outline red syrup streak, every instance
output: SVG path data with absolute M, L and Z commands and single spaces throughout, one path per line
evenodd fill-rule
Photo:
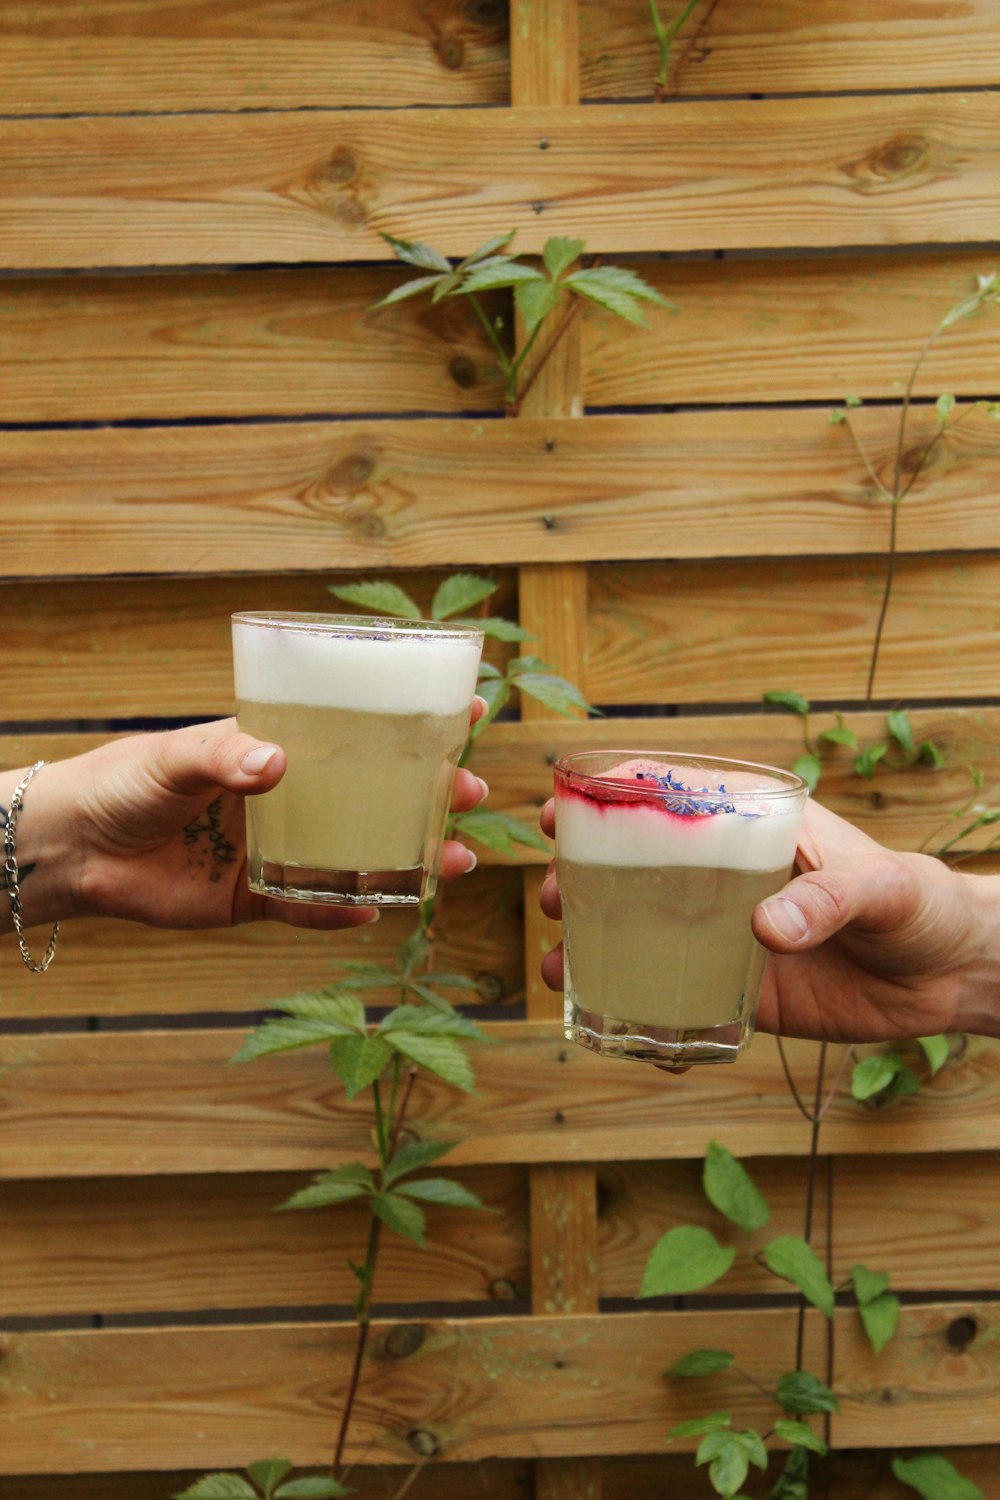
M 667 798 L 683 795 L 658 786 L 655 779 L 657 773 L 651 770 L 640 780 L 634 776 L 623 778 L 602 777 L 589 779 L 585 787 L 561 781 L 557 782 L 557 800 L 577 801 L 604 814 L 613 808 L 620 809 L 625 807 L 644 808 L 668 820 L 673 824 L 687 827 L 712 820 L 712 813 L 676 812 L 667 806 Z

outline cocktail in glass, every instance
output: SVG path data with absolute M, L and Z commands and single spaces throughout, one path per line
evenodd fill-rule
M 565 1024 L 567 1037 L 603 1055 L 651 1061 L 668 1066 L 733 1061 L 751 1040 L 765 954 L 752 935 L 750 920 L 755 905 L 781 888 L 790 874 L 808 788 L 799 776 L 772 767 L 677 753 L 610 750 L 566 755 L 555 764 L 557 874 L 563 909 L 565 965 Z
M 247 799 L 248 880 L 253 891 L 290 900 L 355 905 L 414 905 L 434 894 L 436 866 L 455 769 L 467 739 L 483 639 L 478 629 L 434 622 L 316 614 L 240 612 L 232 620 L 237 717 L 242 730 L 285 749 L 288 769 L 274 790 Z

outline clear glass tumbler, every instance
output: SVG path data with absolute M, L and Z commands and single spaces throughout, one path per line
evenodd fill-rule
M 290 900 L 355 905 L 414 905 L 432 895 L 436 885 L 436 866 L 456 766 L 466 742 L 483 641 L 482 631 L 445 623 L 317 614 L 239 612 L 231 618 L 238 723 L 243 730 L 285 749 L 288 765 L 282 781 L 270 792 L 247 799 L 248 880 L 253 891 Z
M 568 754 L 555 765 L 556 864 L 563 909 L 565 965 L 565 1024 L 567 1037 L 603 1055 L 674 1065 L 733 1061 L 751 1040 L 765 954 L 751 933 L 752 908 L 785 884 L 793 863 L 807 786 L 797 775 L 767 766 L 684 753 L 611 750 Z

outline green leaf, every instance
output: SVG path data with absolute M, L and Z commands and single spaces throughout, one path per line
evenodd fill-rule
M 786 708 L 802 717 L 806 717 L 810 711 L 811 703 L 801 695 L 792 691 L 770 690 L 763 693 L 763 702 Z
M 381 237 L 386 241 L 397 257 L 407 263 L 422 269 L 444 272 L 450 272 L 452 268 L 449 260 L 431 246 L 418 242 L 409 242 L 397 239 L 382 231 Z
M 521 642 L 535 638 L 515 623 L 499 616 L 490 616 L 481 618 L 460 618 L 454 621 L 455 624 L 467 625 L 482 630 L 486 637 L 504 642 Z
M 668 1440 L 678 1437 L 682 1438 L 700 1436 L 730 1425 L 732 1419 L 730 1413 L 724 1412 L 720 1412 L 682 1422 L 674 1426 L 667 1434 Z
M 845 404 L 848 408 L 856 408 L 862 406 L 862 398 L 855 395 L 849 395 L 844 398 Z
M 431 1037 L 459 1037 L 472 1041 L 484 1041 L 487 1037 L 476 1022 L 458 1012 L 454 1007 L 403 1005 L 389 1012 L 380 1023 L 376 1034 L 387 1037 L 401 1031 Z
M 773 1488 L 769 1492 L 768 1500 L 809 1500 L 808 1489 L 809 1450 L 796 1446 L 788 1453 L 783 1471 Z
M 873 1301 L 889 1288 L 889 1277 L 887 1273 L 873 1271 L 861 1263 L 852 1268 L 852 1281 L 854 1293 L 860 1306 Z
M 793 772 L 804 780 L 811 792 L 815 791 L 821 779 L 823 770 L 823 764 L 820 758 L 814 754 L 808 753 L 797 758 L 792 767 Z
M 425 927 L 419 925 L 410 934 L 399 950 L 400 968 L 403 976 L 408 978 L 414 970 L 427 962 L 430 952 L 430 943 Z
M 543 248 L 543 260 L 551 278 L 554 282 L 563 274 L 584 251 L 585 241 L 557 236 L 548 239 Z
M 387 581 L 367 581 L 346 585 L 327 585 L 328 591 L 336 597 L 346 602 L 355 604 L 378 615 L 417 620 L 421 618 L 419 607 L 400 587 Z
M 509 700 L 512 688 L 505 677 L 481 679 L 477 687 L 477 692 L 487 702 L 488 712 L 480 717 L 470 731 L 470 739 L 474 742 L 489 725 Z
M 247 1481 L 238 1473 L 229 1473 L 219 1472 L 205 1475 L 184 1491 L 175 1493 L 174 1500 L 259 1500 L 257 1493 Z
M 551 857 L 553 851 L 551 842 L 537 829 L 509 814 L 475 808 L 472 812 L 455 815 L 450 822 L 450 832 L 459 834 L 499 853 L 513 854 L 517 844 L 538 849 Z
M 941 770 L 945 764 L 945 757 L 940 748 L 933 741 L 922 741 L 919 747 L 919 758 L 921 762 L 931 765 L 934 770 Z
M 880 743 L 869 747 L 856 757 L 853 764 L 855 772 L 867 780 L 871 780 L 878 762 L 887 754 L 888 744 Z
M 742 1229 L 751 1232 L 766 1226 L 770 1216 L 768 1205 L 747 1171 L 727 1148 L 714 1141 L 708 1145 L 703 1172 L 703 1189 L 708 1199 L 718 1211 Z
M 760 1253 L 764 1262 L 773 1273 L 797 1286 L 805 1298 L 832 1319 L 834 1311 L 834 1293 L 826 1271 L 812 1247 L 802 1238 L 795 1236 L 781 1236 L 767 1244 Z
M 560 294 L 558 286 L 550 281 L 521 282 L 515 289 L 515 304 L 524 321 L 526 334 L 532 334 L 554 309 L 558 303 Z
M 355 1492 L 330 1477 L 307 1476 L 290 1482 L 275 1492 L 274 1500 L 339 1500 Z
M 464 280 L 461 289 L 465 293 L 478 293 L 483 291 L 517 286 L 526 282 L 535 281 L 547 284 L 547 280 L 541 271 L 507 257 L 498 257 L 494 264 L 475 267 Z
M 672 305 L 635 273 L 625 268 L 608 266 L 581 269 L 566 277 L 561 285 L 569 287 L 577 294 L 633 324 L 644 326 L 647 322 L 641 303 L 652 303 L 666 308 Z
M 273 1458 L 248 1464 L 245 1470 L 252 1480 L 264 1493 L 267 1500 L 271 1500 L 271 1493 L 275 1485 L 285 1478 L 293 1469 L 292 1463 L 283 1459 Z
M 797 1415 L 809 1415 L 840 1411 L 839 1402 L 833 1391 L 812 1374 L 807 1372 L 791 1372 L 779 1377 L 776 1393 L 777 1399 L 782 1408 Z
M 407 1174 L 425 1167 L 440 1159 L 454 1148 L 456 1141 L 425 1141 L 420 1140 L 408 1142 L 398 1149 L 384 1170 L 382 1179 L 383 1187 L 388 1187 Z
M 594 711 L 576 686 L 558 675 L 547 673 L 521 672 L 516 677 L 516 685 L 519 690 L 557 712 L 573 718 L 575 710 Z
M 785 1419 L 777 1419 L 774 1424 L 774 1433 L 794 1446 L 803 1447 L 824 1456 L 828 1450 L 825 1442 L 805 1424 Z
M 932 1076 L 936 1075 L 948 1059 L 950 1052 L 950 1045 L 947 1035 L 937 1034 L 918 1038 L 918 1042 L 924 1052 L 931 1069 Z
M 665 1376 L 669 1378 L 690 1378 L 706 1376 L 719 1373 L 731 1366 L 735 1360 L 735 1354 L 728 1351 L 709 1349 L 694 1350 L 665 1371 Z
M 735 1249 L 723 1247 L 709 1231 L 698 1226 L 677 1226 L 660 1237 L 649 1256 L 638 1294 L 639 1298 L 666 1295 L 681 1295 L 699 1290 L 717 1281 L 728 1271 L 736 1255 Z
M 450 1179 L 438 1178 L 427 1178 L 406 1181 L 400 1184 L 396 1191 L 404 1196 L 439 1205 L 485 1211 L 485 1206 L 480 1198 L 461 1184 Z
M 767 1452 L 759 1433 L 749 1429 L 739 1432 L 719 1428 L 709 1433 L 700 1446 L 696 1455 L 696 1466 L 710 1461 L 709 1478 L 717 1493 L 727 1498 L 733 1496 L 745 1480 L 750 1462 L 763 1471 L 767 1466 Z
M 927 1454 L 909 1458 L 894 1457 L 892 1464 L 893 1476 L 913 1489 L 925 1500 L 983 1500 L 983 1494 L 977 1484 L 961 1475 L 947 1459 L 940 1455 Z
M 350 1100 L 380 1077 L 392 1058 L 392 1050 L 382 1038 L 376 1035 L 341 1037 L 330 1043 L 330 1058 L 332 1070 L 344 1085 L 346 1097 Z
M 822 741 L 855 749 L 857 745 L 857 737 L 854 731 L 843 725 L 820 732 L 818 738 Z
M 935 408 L 939 419 L 943 424 L 954 409 L 957 400 L 953 394 L 942 394 L 936 399 Z
M 418 295 L 423 292 L 439 285 L 442 279 L 440 275 L 435 274 L 413 279 L 398 286 L 372 304 L 372 310 L 392 305 Z
M 327 1043 L 334 1037 L 348 1034 L 348 1027 L 330 1022 L 305 1018 L 288 1018 L 269 1021 L 246 1037 L 238 1053 L 230 1060 L 235 1063 L 250 1061 L 260 1057 L 322 1043 Z
M 459 1043 L 449 1037 L 432 1037 L 414 1034 L 404 1030 L 390 1033 L 391 1045 L 410 1060 L 434 1074 L 453 1086 L 471 1093 L 475 1087 L 474 1075 L 469 1060 Z
M 897 1054 L 887 1051 L 864 1059 L 852 1069 L 851 1093 L 854 1099 L 861 1102 L 881 1092 L 891 1084 L 903 1065 Z
M 887 715 L 887 727 L 890 735 L 910 758 L 916 758 L 917 752 L 911 723 L 908 714 L 901 710 L 892 710 Z
M 372 1209 L 387 1227 L 397 1234 L 412 1240 L 422 1247 L 425 1243 L 426 1216 L 418 1206 L 393 1193 L 381 1193 L 374 1196 L 371 1200 Z
M 889 1091 L 890 1097 L 915 1095 L 919 1093 L 921 1088 L 921 1081 L 917 1074 L 902 1062 L 890 1087 Z
M 830 425 L 839 425 L 847 420 L 848 413 L 844 410 L 840 408 L 834 408 L 828 410 L 828 418 Z
M 432 301 L 435 305 L 445 297 L 453 294 L 460 290 L 463 279 L 462 274 L 456 269 L 438 279 L 432 295 Z
M 900 1313 L 899 1299 L 892 1293 L 887 1291 L 859 1307 L 861 1321 L 875 1354 L 878 1355 L 893 1337 L 897 1329 Z
M 350 1163 L 316 1176 L 312 1184 L 294 1194 L 280 1206 L 282 1210 L 310 1209 L 337 1205 L 375 1192 L 375 1183 L 371 1171 L 359 1163 Z
M 352 980 L 350 989 L 331 987 L 323 991 L 294 995 L 279 1002 L 280 1008 L 288 1012 L 293 1017 L 324 1022 L 339 1034 L 346 1034 L 364 1031 L 367 1023 L 366 1013 L 363 1004 L 351 990 L 356 986 Z M 398 976 L 392 975 L 390 983 L 398 985 Z M 363 982 L 358 982 L 357 988 L 368 988 Z
M 443 580 L 435 592 L 431 607 L 431 618 L 436 621 L 443 620 L 471 609 L 494 593 L 500 585 L 495 582 L 468 573 L 456 573 Z
M 399 987 L 400 979 L 399 972 L 384 966 L 357 961 L 342 961 L 340 967 L 350 976 L 342 982 L 345 989 L 352 990 L 361 990 L 391 988 Z
M 516 228 L 499 235 L 492 237 L 474 251 L 461 262 L 462 268 L 474 265 L 493 255 L 509 243 L 516 236 Z

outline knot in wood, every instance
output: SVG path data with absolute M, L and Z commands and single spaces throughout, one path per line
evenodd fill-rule
M 489 1003 L 500 1003 L 506 999 L 504 983 L 501 976 L 491 971 L 480 971 L 475 976 L 476 987 L 482 999 Z
M 341 186 L 347 184 L 356 177 L 358 170 L 358 163 L 355 154 L 347 147 L 338 147 L 332 154 L 321 173 L 328 183 Z
M 506 1278 L 496 1278 L 489 1283 L 489 1294 L 494 1300 L 513 1301 L 517 1299 L 517 1289 L 513 1282 Z
M 954 1319 L 947 1327 L 945 1337 L 949 1346 L 963 1352 L 975 1338 L 978 1331 L 977 1321 L 972 1317 L 966 1316 Z
M 507 0 L 466 0 L 462 7 L 462 14 L 471 25 L 485 30 L 508 29 L 509 15 Z
M 348 228 L 358 227 L 365 222 L 366 212 L 363 204 L 354 197 L 346 197 L 339 201 L 334 207 L 333 213 L 338 222 Z
M 891 138 L 875 148 L 860 160 L 844 165 L 844 172 L 861 192 L 877 192 L 915 174 L 929 165 L 931 146 L 924 137 L 917 135 L 902 135 Z
M 434 50 L 442 65 L 448 70 L 457 71 L 463 66 L 465 59 L 465 46 L 461 38 L 452 35 L 438 37 L 434 44 Z
M 477 383 L 477 372 L 475 362 L 466 355 L 454 355 L 449 364 L 449 374 L 457 386 L 462 389 L 469 389 Z
M 434 1434 L 425 1429 L 414 1429 L 407 1435 L 408 1446 L 421 1457 L 428 1458 L 436 1456 L 440 1451 L 440 1445 Z
M 404 1359 L 418 1351 L 425 1339 L 425 1330 L 420 1324 L 411 1323 L 397 1325 L 386 1336 L 384 1343 L 385 1354 L 392 1359 Z
M 342 456 L 327 474 L 327 483 L 337 494 L 353 494 L 364 488 L 371 479 L 375 470 L 375 459 L 372 454 L 362 451 L 355 451 Z

